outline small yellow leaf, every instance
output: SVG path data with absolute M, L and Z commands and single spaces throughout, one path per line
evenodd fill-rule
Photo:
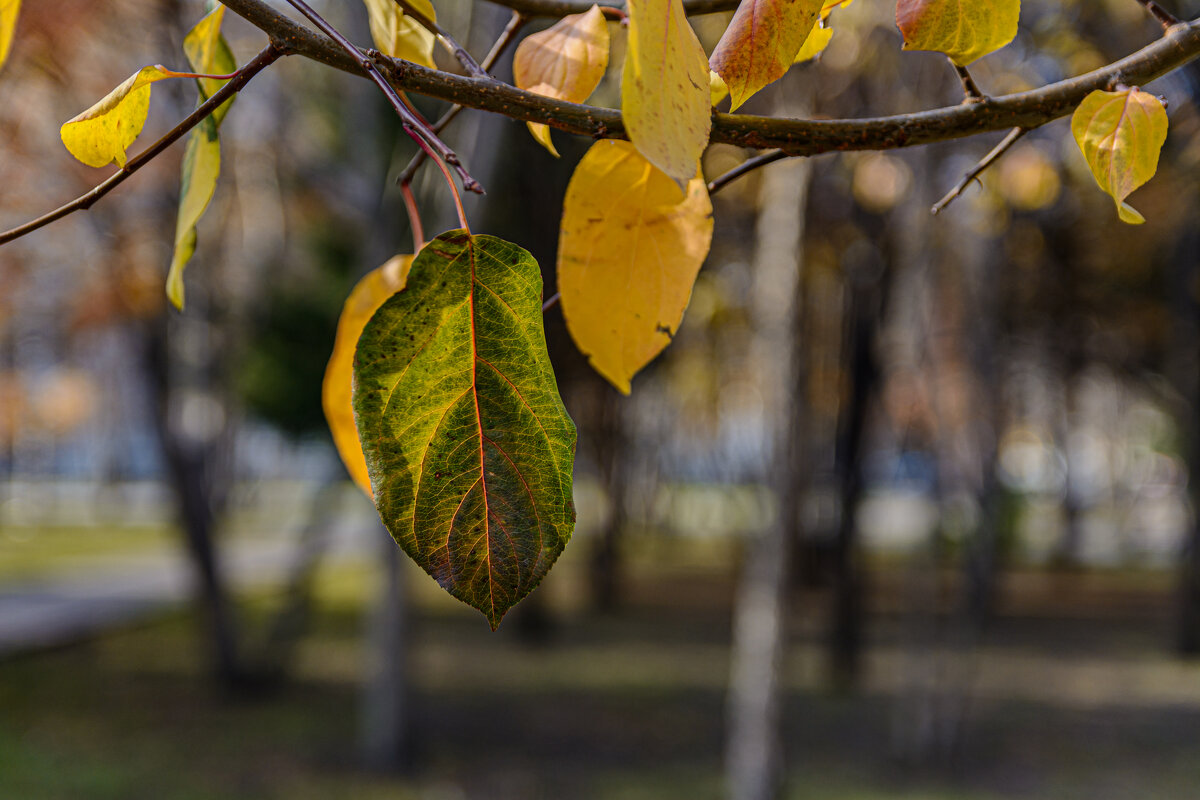
M 410 17 L 406 16 L 394 0 L 363 0 L 368 10 L 371 35 L 377 49 L 386 55 L 410 61 L 431 68 L 436 68 L 433 58 L 435 36 Z M 411 5 L 432 21 L 436 21 L 436 11 L 429 0 L 410 0 Z
M 695 173 L 684 195 L 673 180 L 648 161 L 628 142 L 613 140 L 594 143 L 577 167 L 565 196 L 557 266 L 561 303 L 568 330 L 593 367 L 623 393 L 629 393 L 631 378 L 669 344 L 683 317 L 697 275 L 710 247 L 713 228 L 712 208 L 704 179 Z
M 711 105 L 715 107 L 726 97 L 729 95 L 729 90 L 725 83 L 719 74 L 714 71 L 710 71 L 709 76 L 709 84 Z
M 898 0 L 896 10 L 896 22 L 904 38 L 904 49 L 936 51 L 946 54 L 958 65 L 964 66 L 1007 45 L 1016 36 L 1020 13 L 1020 0 Z
M 121 84 L 96 105 L 64 124 L 60 131 L 61 139 L 69 151 L 82 163 L 95 167 L 102 167 L 113 161 L 123 168 L 126 162 L 127 150 L 141 132 L 148 114 L 151 83 L 172 76 L 169 72 L 160 66 L 148 66 L 140 70 Z
M 14 35 L 17 18 L 20 7 L 20 0 L 0 0 L 0 68 L 2 68 L 9 54 Z
M 814 28 L 794 58 L 793 63 L 798 64 L 811 60 L 821 53 L 829 44 L 833 35 L 833 27 L 822 27 L 819 22 Z
M 708 75 L 709 67 L 702 47 L 686 18 L 681 0 L 628 0 L 629 23 L 628 39 L 622 79 L 622 108 L 627 135 L 642 155 L 683 187 L 695 175 L 699 159 L 708 142 L 711 125 L 711 110 Z
M 1113 197 L 1121 220 L 1130 224 L 1142 224 L 1145 220 L 1141 214 L 1124 202 L 1126 197 L 1156 174 L 1160 152 L 1168 133 L 1168 116 L 1161 102 L 1152 94 L 1134 88 L 1117 92 L 1093 91 L 1075 111 L 1072 120 L 1072 132 L 1093 175 L 1102 189 Z
M 325 373 L 322 390 L 323 409 L 337 449 L 352 479 L 369 497 L 373 497 L 367 466 L 358 435 L 352 404 L 352 381 L 354 356 L 359 338 L 367 323 L 384 302 L 405 287 L 414 255 L 397 255 L 361 279 L 347 298 L 338 323 L 334 347 Z
M 735 110 L 760 89 L 784 75 L 817 22 L 825 0 L 742 0 L 729 25 L 710 58 L 711 67 L 723 78 L 730 91 L 732 105 L 731 110 Z
M 604 16 L 598 6 L 594 5 L 584 13 L 566 16 L 550 28 L 526 37 L 516 49 L 513 64 L 514 82 L 519 88 L 557 99 L 579 103 L 586 101 L 603 77 L 608 66 L 609 48 L 609 35 Z M 558 154 L 551 141 L 549 129 L 545 124 L 529 123 L 529 130 L 540 143 L 557 158 Z

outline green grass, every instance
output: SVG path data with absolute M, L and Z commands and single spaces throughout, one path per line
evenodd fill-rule
M 133 527 L 122 526 L 31 526 L 27 527 L 0 527 L 0 582 L 29 578 L 77 568 L 81 565 L 113 556 L 178 546 L 178 534 L 168 528 L 156 526 Z

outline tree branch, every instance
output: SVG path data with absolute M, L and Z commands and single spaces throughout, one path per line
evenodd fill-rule
M 1164 9 L 1153 0 L 1136 0 L 1142 5 L 1158 20 L 1163 27 L 1165 31 L 1176 25 L 1182 21 Z
M 775 162 L 790 157 L 783 150 L 773 149 L 748 159 L 727 172 L 719 176 L 709 183 L 707 188 L 710 195 L 715 193 L 738 178 L 754 170 Z
M 590 0 L 489 0 L 489 2 L 518 11 L 530 17 L 552 17 L 559 18 L 573 14 L 586 12 L 594 3 Z M 683 0 L 684 11 L 687 16 L 699 15 L 733 10 L 737 8 L 740 0 Z M 626 4 L 620 0 L 597 0 L 596 4 L 600 5 L 601 9 L 612 8 L 628 11 Z
M 1129 56 L 1093 72 L 1027 92 L 991 98 L 987 101 L 889 117 L 849 120 L 800 120 L 714 113 L 711 141 L 760 149 L 779 148 L 789 155 L 814 155 L 831 151 L 892 149 L 939 142 L 1017 127 L 1033 129 L 1071 113 L 1091 91 L 1109 88 L 1120 82 L 1141 86 L 1200 57 L 1200 19 L 1172 27 L 1161 39 Z M 494 112 L 522 121 L 541 122 L 566 132 L 598 138 L 626 138 L 619 111 L 559 101 L 518 89 L 494 79 L 457 76 L 394 59 L 386 61 L 392 81 L 399 88 L 465 106 Z M 362 74 L 355 61 L 322 38 L 274 11 L 260 0 L 223 0 L 225 5 L 300 54 L 351 73 Z
M 962 180 L 931 208 L 931 214 L 937 215 L 962 194 L 963 191 L 1028 132 L 1025 128 L 1014 128 L 1001 142 L 964 176 Z
M 283 55 L 287 55 L 286 50 L 273 39 L 271 43 L 239 70 L 229 82 L 225 84 L 181 122 L 148 148 L 127 161 L 125 166 L 96 187 L 72 201 L 32 221 L 0 234 L 0 245 L 21 237 L 77 211 L 87 209 L 160 154 L 242 89 L 256 75 Z

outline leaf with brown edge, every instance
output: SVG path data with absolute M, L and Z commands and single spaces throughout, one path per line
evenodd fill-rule
M 627 135 L 643 156 L 683 187 L 695 175 L 700 157 L 708 142 L 711 126 L 711 102 L 708 61 L 701 45 L 687 20 L 681 0 L 630 0 L 627 4 L 629 17 L 628 38 L 622 78 L 622 112 Z
M 9 54 L 14 37 L 16 23 L 20 7 L 20 0 L 0 0 L 0 68 L 2 68 Z
M 369 497 L 372 493 L 367 466 L 355 422 L 352 400 L 353 362 L 358 341 L 368 321 L 385 301 L 405 286 L 414 255 L 397 255 L 365 276 L 355 285 L 344 304 L 338 323 L 333 350 L 327 365 L 322 387 L 322 405 L 336 448 L 351 478 Z
M 964 66 L 1007 45 L 1017 34 L 1021 0 L 898 0 L 896 8 L 896 22 L 904 38 L 904 49 L 934 51 L 944 53 L 960 66 Z
M 565 199 L 557 266 L 562 308 L 569 333 L 595 369 L 623 393 L 629 394 L 631 378 L 670 343 L 688 305 L 695 279 L 708 252 L 713 231 L 712 208 L 704 179 L 697 174 L 688 184 L 686 194 L 626 141 L 608 140 L 595 143 L 580 162 L 570 182 Z
M 526 37 L 515 51 L 513 63 L 514 83 L 519 88 L 567 102 L 583 103 L 592 94 L 607 70 L 609 54 L 609 33 L 604 16 L 597 5 L 593 5 L 587 12 L 566 16 L 549 28 Z M 526 124 L 532 134 L 549 152 L 558 157 L 550 137 L 549 126 L 531 122 Z
M 812 31 L 826 0 L 742 0 L 710 59 L 710 65 L 722 78 L 730 90 L 731 110 L 735 110 L 760 89 L 783 76 L 793 63 L 798 52 Z
M 405 289 L 391 297 L 376 311 L 359 339 L 354 366 L 353 406 L 376 504 L 383 521 L 400 546 L 449 593 L 483 612 L 494 630 L 507 610 L 537 585 L 569 541 L 576 519 L 571 490 L 576 430 L 561 401 L 547 351 L 543 327 L 541 270 L 525 250 L 500 239 L 456 230 L 442 234 L 422 249 L 413 263 Z
M 1151 179 L 1157 171 L 1159 156 L 1166 139 L 1169 125 L 1167 113 L 1160 100 L 1152 94 L 1133 88 L 1115 92 L 1095 91 L 1088 95 L 1074 113 L 1072 120 L 1072 132 L 1093 175 L 1102 189 L 1113 197 L 1121 220 L 1130 224 L 1142 224 L 1146 219 L 1124 201 L 1131 193 Z

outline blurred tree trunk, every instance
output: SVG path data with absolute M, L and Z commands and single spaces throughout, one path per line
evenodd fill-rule
M 805 483 L 805 466 L 800 447 L 804 406 L 802 348 L 798 341 L 801 302 L 804 222 L 812 167 L 809 161 L 796 159 L 773 166 L 762 173 L 754 260 L 752 312 L 756 328 L 756 367 L 762 380 L 765 435 L 766 481 L 773 489 L 779 509 L 766 530 L 751 542 L 735 601 L 726 752 L 727 786 L 731 800 L 772 800 L 780 795 L 784 772 L 780 725 L 782 701 L 780 670 L 786 638 L 785 612 L 788 584 L 787 572 Z M 807 104 L 776 101 L 776 111 L 791 115 L 802 115 Z M 794 98 L 798 92 L 793 83 L 788 94 Z
M 410 715 L 407 689 L 409 626 L 408 602 L 401 553 L 395 542 L 382 526 L 378 526 L 382 586 L 369 619 L 365 643 L 367 676 L 361 698 L 361 735 L 363 759 L 368 768 L 382 772 L 404 771 L 411 763 Z
M 597 383 L 600 395 L 594 447 L 608 504 L 608 516 L 591 554 L 589 573 L 592 603 L 595 610 L 604 613 L 615 611 L 620 600 L 621 566 L 620 550 L 623 531 L 626 525 L 629 499 L 630 471 L 626 463 L 627 441 L 624 431 L 624 403 L 622 397 L 610 387 Z
M 1175 318 L 1174 351 L 1171 357 L 1176 385 L 1184 401 L 1179 425 L 1184 433 L 1184 457 L 1188 462 L 1189 488 L 1191 503 L 1190 526 L 1185 535 L 1181 553 L 1177 621 L 1177 647 L 1181 655 L 1192 657 L 1200 655 L 1200 343 L 1200 303 L 1197 299 L 1197 291 L 1200 286 L 1200 233 L 1193 229 L 1182 240 L 1168 287 Z

